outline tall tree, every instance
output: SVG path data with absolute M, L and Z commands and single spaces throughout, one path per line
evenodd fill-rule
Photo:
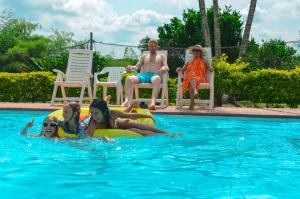
M 206 13 L 205 0 L 199 0 L 199 6 L 201 18 L 201 27 L 203 32 L 203 36 L 205 41 L 205 46 L 207 47 L 211 47 L 211 43 L 209 30 L 207 17 Z
M 218 0 L 213 0 L 214 14 L 214 29 L 215 45 L 215 56 L 218 58 L 220 58 L 221 54 L 221 45 L 220 32 L 219 15 L 219 11 Z
M 250 6 L 247 19 L 246 24 L 244 31 L 242 42 L 240 50 L 240 52 L 239 56 L 242 57 L 246 54 L 246 51 L 250 34 L 252 23 L 254 16 L 257 0 L 251 0 L 250 5 Z

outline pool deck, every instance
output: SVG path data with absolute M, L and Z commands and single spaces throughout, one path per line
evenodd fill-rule
M 260 117 L 277 117 L 296 118 L 300 118 L 300 109 L 282 108 L 258 108 L 224 107 L 217 107 L 212 110 L 210 110 L 206 107 L 197 108 L 193 111 L 189 110 L 185 107 L 177 110 L 174 106 L 170 106 L 160 110 L 158 106 L 156 111 L 151 112 L 155 114 L 190 115 L 195 115 L 228 116 L 237 116 Z M 50 106 L 50 104 L 44 103 L 12 103 L 0 102 L 0 110 L 8 110 L 6 109 L 15 110 L 44 110 L 51 111 L 61 109 L 63 105 Z M 87 104 L 82 107 L 88 107 Z

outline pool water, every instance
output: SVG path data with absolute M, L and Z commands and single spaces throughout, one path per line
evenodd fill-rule
M 31 133 L 39 132 L 41 122 L 49 112 L 25 111 L 7 111 L 1 110 L 0 115 L 0 199 L 19 198 L 25 199 L 30 198 L 126 198 L 300 198 L 300 119 L 249 118 L 237 117 L 208 117 L 155 115 L 157 126 L 170 132 L 181 132 L 185 136 L 174 138 L 162 136 L 142 138 L 127 138 L 117 139 L 115 143 L 105 143 L 98 139 L 66 140 L 54 140 L 43 138 L 31 138 L 18 135 L 18 133 L 30 118 L 35 118 L 35 125 L 30 129 Z

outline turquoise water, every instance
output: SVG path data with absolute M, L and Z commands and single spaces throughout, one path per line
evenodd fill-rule
M 167 137 L 129 138 L 118 139 L 115 143 L 104 143 L 97 139 L 67 140 L 53 140 L 42 138 L 30 138 L 17 135 L 24 124 L 32 118 L 36 119 L 35 126 L 29 132 L 38 132 L 43 118 L 49 113 L 30 111 L 0 111 L 0 199 L 17 198 L 65 198 L 69 199 L 78 198 L 300 198 L 300 119 L 243 118 L 239 117 L 205 117 L 156 115 L 157 126 L 171 132 L 179 132 L 184 133 L 184 137 L 172 138 Z

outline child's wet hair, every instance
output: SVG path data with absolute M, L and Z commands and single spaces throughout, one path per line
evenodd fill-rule
M 47 120 L 49 120 L 53 122 L 57 123 L 58 121 L 57 117 L 52 116 L 48 116 L 44 119 L 43 123 L 44 122 Z
M 111 128 L 110 122 L 109 118 L 110 119 L 109 109 L 107 105 L 106 101 L 105 101 L 102 99 L 94 99 L 90 105 L 89 108 L 95 108 L 100 110 L 103 114 L 105 122 L 106 128 Z
M 66 106 L 70 106 L 73 112 L 73 115 L 74 118 L 76 123 L 76 126 L 79 126 L 80 114 L 80 109 L 81 111 L 79 103 L 75 102 L 68 102 L 70 103 L 66 104 Z M 74 115 L 75 114 L 76 112 L 76 115 Z

